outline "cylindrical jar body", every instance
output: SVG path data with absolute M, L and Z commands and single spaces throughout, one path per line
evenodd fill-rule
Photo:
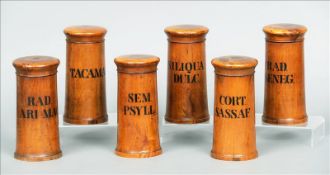
M 165 31 L 168 36 L 168 62 L 167 85 L 167 99 L 165 119 L 170 122 L 177 123 L 198 123 L 208 121 L 209 117 L 207 95 L 206 74 L 205 51 L 205 36 L 209 30 L 206 27 L 193 25 L 180 25 L 178 26 L 171 26 L 166 28 Z
M 257 64 L 257 60 L 252 58 L 239 56 L 227 56 L 213 59 L 212 63 L 215 68 L 215 85 L 214 108 L 214 118 L 213 141 L 213 145 L 211 153 L 211 156 L 217 159 L 226 160 L 249 160 L 257 157 L 255 125 L 255 103 L 254 80 L 254 69 Z
M 16 144 L 15 158 L 18 159 L 28 161 L 40 161 L 56 159 L 61 157 L 62 153 L 60 149 L 58 119 L 57 79 L 57 67 L 59 63 L 59 60 L 55 58 L 44 56 L 31 56 L 17 59 L 13 63 L 16 69 L 17 79 L 17 121 Z
M 159 61 L 158 57 L 150 55 L 127 55 L 125 56 L 118 57 L 114 60 L 117 65 L 118 77 L 118 94 L 117 113 L 118 117 L 117 140 L 116 154 L 123 157 L 134 158 L 145 158 L 159 155 L 162 151 L 160 145 L 158 123 L 158 106 L 157 83 L 157 65 Z
M 266 34 L 266 41 L 265 86 L 263 121 L 270 124 L 289 125 L 302 124 L 307 121 L 305 102 L 304 71 L 303 36 L 306 30 L 303 26 L 284 24 L 279 24 L 277 25 L 270 25 L 265 27 L 264 30 Z M 273 33 L 281 29 L 281 32 Z
M 106 98 L 105 71 L 104 40 L 103 38 L 106 32 L 106 30 L 100 27 L 88 26 L 77 26 L 73 27 L 69 27 L 65 29 L 65 33 L 67 36 L 67 51 L 66 74 L 66 96 L 64 118 L 65 122 L 73 124 L 93 124 L 102 123 L 107 121 Z

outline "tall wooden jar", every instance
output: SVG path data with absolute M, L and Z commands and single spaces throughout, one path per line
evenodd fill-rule
M 160 145 L 158 123 L 158 105 L 157 82 L 157 65 L 159 62 L 159 58 L 151 55 L 126 55 L 115 58 L 115 62 L 117 66 L 118 76 L 118 94 L 117 113 L 118 117 L 117 140 L 116 154 L 123 157 L 134 158 L 145 158 L 159 155 L 162 151 Z
M 175 26 L 171 26 L 164 29 L 168 37 L 168 66 L 167 89 L 167 101 L 165 118 L 168 122 L 188 124 L 205 122 L 209 120 L 208 104 L 207 97 L 206 73 L 205 52 L 205 37 L 208 32 L 208 28 L 196 25 L 179 25 Z
M 16 144 L 15 158 L 20 160 L 31 161 L 40 161 L 56 159 L 62 156 L 62 153 L 60 149 L 59 137 L 58 118 L 57 82 L 57 68 L 59 64 L 59 60 L 58 59 L 46 56 L 29 56 L 16 59 L 13 63 L 16 70 L 17 80 L 17 121 Z
M 212 146 L 211 156 L 216 159 L 237 161 L 253 159 L 257 157 L 255 122 L 255 102 L 254 79 L 254 71 L 255 67 L 258 63 L 256 59 L 243 56 L 226 56 L 213 59 L 212 63 L 215 69 L 215 86 L 214 111 L 213 148 Z
M 104 35 L 107 33 L 105 28 L 94 26 L 73 26 L 65 29 L 64 32 L 67 38 L 67 52 L 66 75 L 66 94 L 64 118 L 65 122 L 73 124 L 96 124 L 105 122 L 108 120 L 106 106 L 105 64 L 104 47 Z
M 307 117 L 305 103 L 304 71 L 304 55 L 303 51 L 304 43 L 304 35 L 307 30 L 304 26 L 292 24 L 273 24 L 264 27 L 263 31 L 266 33 L 266 60 L 265 83 L 264 110 L 263 115 L 263 120 L 265 123 L 282 125 L 290 125 L 303 124 L 307 122 Z

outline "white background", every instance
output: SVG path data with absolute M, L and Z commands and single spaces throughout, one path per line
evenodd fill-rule
M 307 111 L 309 115 L 321 115 L 325 117 L 328 134 L 329 126 L 329 66 L 329 2 L 312 2 L 302 1 L 286 2 L 282 1 L 276 2 L 241 2 L 237 1 L 209 2 L 196 1 L 192 2 L 128 2 L 90 2 L 86 1 L 80 2 L 5 2 L 1 1 L 1 142 L 1 149 L 10 159 L 15 149 L 16 107 L 16 91 L 15 72 L 12 63 L 15 58 L 31 55 L 47 55 L 59 58 L 61 63 L 58 69 L 58 81 L 59 111 L 63 114 L 65 87 L 65 37 L 62 30 L 68 26 L 85 24 L 102 26 L 108 29 L 105 46 L 106 62 L 107 102 L 108 112 L 116 112 L 116 99 L 117 77 L 115 65 L 113 61 L 114 57 L 125 54 L 138 53 L 158 55 L 161 59 L 158 70 L 159 113 L 162 119 L 165 112 L 166 97 L 167 39 L 163 31 L 166 26 L 177 24 L 198 24 L 206 26 L 210 29 L 206 42 L 207 64 L 207 75 L 209 110 L 212 115 L 213 109 L 214 69 L 210 63 L 212 58 L 229 54 L 244 55 L 258 58 L 259 63 L 256 69 L 255 79 L 256 95 L 256 111 L 262 114 L 263 106 L 264 84 L 264 68 L 265 43 L 262 27 L 268 24 L 281 22 L 302 24 L 309 28 L 305 38 L 305 78 Z M 319 152 L 314 154 L 308 153 L 316 160 L 320 160 L 316 155 L 323 155 Z M 323 163 L 329 163 L 329 157 L 323 157 Z M 319 171 L 324 172 L 329 169 L 323 166 Z M 278 172 L 291 172 L 284 169 Z M 312 167 L 309 172 L 319 167 Z M 235 169 L 230 170 L 227 172 L 236 172 Z M 297 166 L 304 170 L 305 166 Z M 8 169 L 14 171 L 14 167 Z M 273 167 L 275 173 L 277 168 Z

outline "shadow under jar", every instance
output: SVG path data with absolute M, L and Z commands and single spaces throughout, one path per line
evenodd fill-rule
M 191 124 L 204 122 L 209 120 L 208 104 L 207 97 L 206 71 L 205 54 L 205 37 L 208 32 L 208 28 L 197 25 L 178 25 L 165 28 L 165 32 L 168 37 L 168 63 L 167 86 L 167 101 L 165 118 L 167 122 L 186 124 Z
M 212 64 L 215 69 L 215 86 L 214 111 L 213 148 L 212 146 L 211 156 L 216 159 L 237 161 L 253 159 L 257 157 L 255 120 L 255 102 L 254 79 L 254 70 L 258 62 L 256 59 L 243 56 L 224 56 L 212 60 Z
M 104 35 L 107 33 L 105 28 L 94 26 L 73 26 L 65 28 L 64 32 L 67 38 L 67 52 L 66 75 L 66 95 L 64 117 L 65 122 L 73 124 L 96 124 L 106 122 L 108 119 L 106 107 L 105 71 L 104 40 Z
M 118 76 L 118 88 L 117 115 L 118 119 L 117 136 L 117 141 L 116 154 L 122 157 L 133 158 L 143 158 L 156 156 L 162 153 L 160 144 L 158 122 L 158 105 L 157 82 L 157 65 L 159 62 L 159 58 L 152 55 L 126 55 L 115 58 L 115 62 L 117 66 Z
M 266 54 L 265 87 L 263 122 L 271 124 L 284 125 L 298 125 L 305 124 L 307 121 L 307 117 L 305 103 L 304 69 L 304 55 L 303 51 L 304 43 L 304 35 L 307 30 L 305 26 L 293 24 L 273 24 L 264 27 L 263 30 L 266 35 Z
M 20 160 L 31 161 L 42 161 L 56 159 L 61 157 L 62 153 L 60 149 L 58 119 L 58 110 L 57 87 L 57 68 L 59 64 L 59 60 L 56 58 L 45 56 L 29 56 L 16 59 L 13 64 L 16 69 L 17 81 L 17 122 L 15 158 Z

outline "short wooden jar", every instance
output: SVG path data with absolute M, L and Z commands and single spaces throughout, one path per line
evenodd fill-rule
M 224 160 L 231 160 L 236 161 L 253 159 L 257 157 L 256 142 L 255 117 L 255 102 L 254 79 L 254 70 L 258 62 L 256 59 L 243 56 L 224 56 L 226 57 L 213 58 L 212 63 L 215 69 L 215 85 L 214 108 L 214 118 L 213 141 L 213 145 L 211 155 L 214 158 Z
M 175 26 L 171 26 L 164 29 L 168 37 L 168 66 L 167 89 L 167 99 L 165 119 L 169 122 L 178 123 L 201 123 L 209 120 L 208 104 L 207 97 L 206 71 L 205 54 L 205 37 L 208 32 L 208 28 L 196 25 L 179 25 Z
M 105 73 L 104 38 L 106 31 L 104 28 L 95 26 L 73 26 L 65 29 L 64 32 L 67 38 L 67 52 L 66 75 L 66 96 L 64 118 L 65 122 L 73 124 L 96 124 L 105 122 L 108 120 L 106 106 L 106 96 Z
M 117 140 L 116 154 L 123 157 L 134 158 L 145 158 L 159 155 L 162 151 L 160 145 L 158 123 L 158 105 L 157 82 L 157 65 L 159 62 L 159 58 L 151 55 L 126 55 L 115 58 L 115 62 L 117 66 L 118 76 L 118 94 L 117 113 L 118 117 Z
M 28 161 L 40 161 L 56 159 L 62 156 L 62 153 L 60 149 L 59 137 L 58 118 L 57 82 L 57 68 L 59 64 L 59 60 L 58 59 L 46 56 L 29 56 L 16 59 L 13 63 L 16 70 L 17 80 L 17 120 L 16 147 L 15 158 L 18 159 Z
M 263 120 L 265 123 L 282 125 L 290 125 L 303 124 L 307 122 L 307 117 L 305 103 L 304 71 L 304 55 L 303 50 L 304 42 L 304 35 L 307 30 L 304 26 L 292 24 L 273 24 L 264 27 L 263 31 L 266 33 L 266 60 L 265 83 L 264 110 L 263 115 Z

